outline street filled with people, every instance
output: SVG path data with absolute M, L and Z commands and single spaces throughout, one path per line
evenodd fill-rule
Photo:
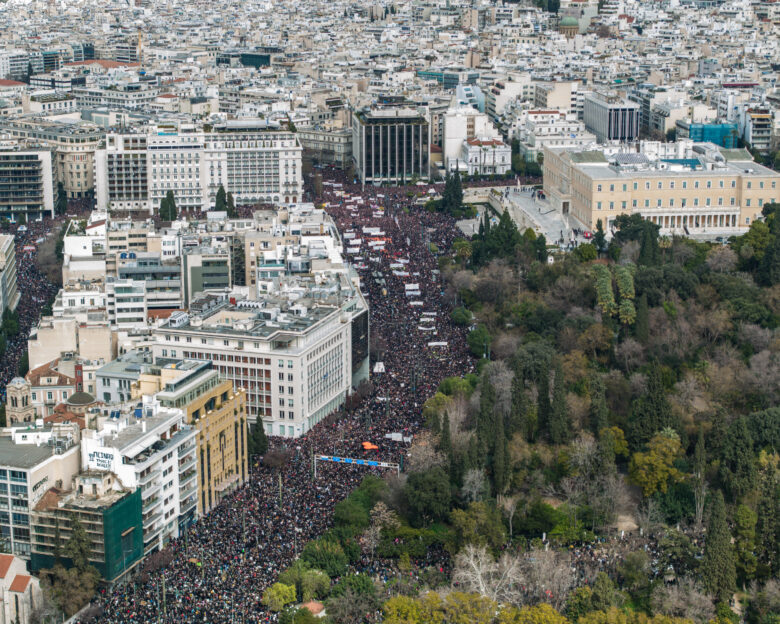
M 361 404 L 325 420 L 300 439 L 271 438 L 271 449 L 284 457 L 280 466 L 254 461 L 250 482 L 224 499 L 217 508 L 194 524 L 185 535 L 170 544 L 163 555 L 152 556 L 131 581 L 104 591 L 95 602 L 95 621 L 123 624 L 147 622 L 273 622 L 277 617 L 261 604 L 263 592 L 294 559 L 306 543 L 329 529 L 335 504 L 349 495 L 369 470 L 381 470 L 319 461 L 314 479 L 312 454 L 337 455 L 401 463 L 409 440 L 420 428 L 421 404 L 434 393 L 442 378 L 471 372 L 473 362 L 466 348 L 465 329 L 452 325 L 442 299 L 442 289 L 432 244 L 442 251 L 449 248 L 457 234 L 453 218 L 421 210 L 416 195 L 427 188 L 366 189 L 329 179 L 317 201 L 332 215 L 350 251 L 348 259 L 359 273 L 370 307 L 371 332 L 383 340 L 381 371 L 372 375 L 370 389 Z M 365 560 L 361 567 L 379 576 L 386 575 L 382 562 Z M 378 450 L 365 451 L 362 442 L 371 442 Z

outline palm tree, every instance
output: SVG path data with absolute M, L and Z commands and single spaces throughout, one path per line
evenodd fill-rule
M 662 250 L 662 260 L 665 265 L 666 259 L 665 257 L 667 249 L 671 248 L 672 244 L 672 239 L 667 236 L 661 236 L 658 241 L 658 245 Z

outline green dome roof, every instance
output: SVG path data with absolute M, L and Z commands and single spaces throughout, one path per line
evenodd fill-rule
M 573 17 L 565 17 L 560 20 L 559 25 L 565 27 L 579 26 L 577 19 Z

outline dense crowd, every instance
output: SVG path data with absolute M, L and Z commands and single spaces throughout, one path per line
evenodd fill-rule
M 49 219 L 42 221 L 33 221 L 22 227 L 11 225 L 3 233 L 13 234 L 15 239 L 17 274 L 17 282 L 20 298 L 16 311 L 18 315 L 18 333 L 6 336 L 6 350 L 0 361 L 0 400 L 5 401 L 5 388 L 9 381 L 18 374 L 19 363 L 27 349 L 27 339 L 33 325 L 37 323 L 41 308 L 55 296 L 58 289 L 39 270 L 36 264 L 36 256 L 38 247 L 52 232 L 56 227 L 56 223 Z
M 299 440 L 271 439 L 273 449 L 287 448 L 286 462 L 275 468 L 258 461 L 252 466 L 250 482 L 222 501 L 218 507 L 197 522 L 188 533 L 168 546 L 170 560 L 163 566 L 103 593 L 96 602 L 102 612 L 96 621 L 124 624 L 147 622 L 272 622 L 276 618 L 260 602 L 264 591 L 301 551 L 304 544 L 329 529 L 334 506 L 355 488 L 369 469 L 319 462 L 314 481 L 311 460 L 311 452 L 380 459 L 398 463 L 406 451 L 404 442 L 387 440 L 386 434 L 400 433 L 407 438 L 419 430 L 421 406 L 445 376 L 469 373 L 472 365 L 465 343 L 464 330 L 451 324 L 442 300 L 436 257 L 429 251 L 428 242 L 447 250 L 456 235 L 455 222 L 447 216 L 421 211 L 412 192 L 427 192 L 427 188 L 366 189 L 329 181 L 316 201 L 324 203 L 343 234 L 351 231 L 363 239 L 363 227 L 380 228 L 385 248 L 363 246 L 360 257 L 350 257 L 361 275 L 362 287 L 370 303 L 371 332 L 382 337 L 386 345 L 383 358 L 385 372 L 372 375 L 371 390 L 361 405 L 338 418 L 328 418 Z M 364 560 L 360 568 L 381 578 L 394 570 L 388 562 Z M 443 568 L 445 556 L 416 564 L 407 574 L 416 575 L 420 565 Z M 419 294 L 407 296 L 407 284 L 419 284 Z M 364 440 L 378 445 L 379 451 L 363 451 Z M 402 264 L 403 272 L 391 268 Z M 432 348 L 429 343 L 447 343 Z

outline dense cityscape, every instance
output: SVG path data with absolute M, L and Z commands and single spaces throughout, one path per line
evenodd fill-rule
M 0 11 L 0 624 L 212 624 L 780 624 L 780 3 L 773 0 L 592 0 L 312 2 L 198 2 L 7 0 Z

